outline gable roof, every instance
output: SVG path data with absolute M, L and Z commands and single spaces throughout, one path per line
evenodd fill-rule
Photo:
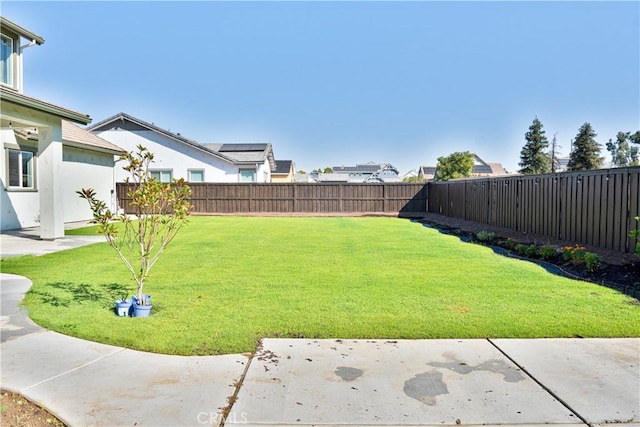
M 355 172 L 360 173 L 368 173 L 373 174 L 373 173 L 385 170 L 392 170 L 399 174 L 399 171 L 390 164 L 386 163 L 379 163 L 369 162 L 365 164 L 356 164 L 356 166 L 337 166 L 332 168 L 334 173 L 351 173 Z
M 67 145 L 77 146 L 81 148 L 89 147 L 98 151 L 103 151 L 115 154 L 121 154 L 125 152 L 125 150 L 79 127 L 65 120 L 62 120 L 62 134 L 63 142 Z
M 122 112 L 94 124 L 85 129 L 92 132 L 104 131 L 114 129 L 126 129 L 132 131 L 147 130 L 155 132 L 175 141 L 197 149 L 222 160 L 234 164 L 239 163 L 230 157 L 210 148 L 182 136 L 182 135 L 171 132 Z
M 474 166 L 472 172 L 472 176 L 493 175 L 506 175 L 507 173 L 502 166 L 501 163 L 490 162 L 486 162 L 480 158 L 477 154 L 473 153 L 474 161 Z M 424 175 L 435 175 L 437 167 L 435 166 L 420 166 L 420 172 Z
M 272 145 L 269 143 L 207 143 L 202 145 L 207 148 L 217 152 L 230 158 L 237 164 L 241 164 L 252 165 L 256 163 L 262 163 L 267 159 L 271 171 L 276 170 L 276 162 L 274 157 Z
M 115 155 L 119 155 L 125 152 L 125 150 L 87 131 L 65 120 L 62 120 L 62 139 L 63 145 L 103 152 Z M 14 133 L 23 139 L 37 141 L 38 139 L 38 129 L 30 128 L 15 128 Z
M 423 175 L 435 175 L 436 170 L 436 166 L 420 166 L 420 171 L 419 173 Z
M 276 160 L 276 166 L 275 170 L 272 171 L 273 174 L 280 174 L 287 175 L 291 172 L 292 166 L 292 160 Z

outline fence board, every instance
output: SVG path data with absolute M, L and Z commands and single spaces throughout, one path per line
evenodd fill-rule
M 440 214 L 553 238 L 563 240 L 570 244 L 586 244 L 624 252 L 633 252 L 640 239 L 631 239 L 628 234 L 632 230 L 640 228 L 634 217 L 640 215 L 640 166 L 616 169 L 550 174 L 535 176 L 513 176 L 452 181 L 444 183 L 433 182 L 428 184 L 428 211 Z

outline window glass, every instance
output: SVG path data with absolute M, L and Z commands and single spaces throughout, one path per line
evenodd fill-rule
M 9 187 L 30 189 L 35 187 L 34 182 L 34 155 L 32 152 L 13 150 L 8 150 L 8 177 Z
M 13 85 L 12 66 L 13 40 L 10 38 L 3 35 L 1 36 L 0 59 L 0 82 L 9 85 Z
M 188 177 L 188 181 L 191 182 L 204 182 L 204 170 L 189 170 Z
M 255 180 L 255 171 L 251 170 L 241 170 L 240 173 L 240 182 L 254 182 Z
M 29 152 L 21 152 L 22 158 L 22 188 L 33 188 L 33 153 Z
M 9 157 L 9 187 L 18 187 L 20 184 L 20 151 L 10 150 L 8 151 Z
M 172 171 L 170 170 L 157 170 L 155 171 L 150 171 L 150 176 L 160 182 L 166 183 L 170 183 L 172 180 Z

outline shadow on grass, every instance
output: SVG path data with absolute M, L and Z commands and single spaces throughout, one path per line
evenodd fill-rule
M 41 303 L 55 307 L 67 307 L 74 303 L 92 302 L 97 303 L 106 308 L 113 308 L 114 301 L 127 295 L 131 292 L 130 286 L 117 283 L 91 285 L 84 283 L 62 282 L 47 283 L 47 288 L 51 287 L 52 291 L 46 290 L 32 290 L 28 292 L 37 297 Z

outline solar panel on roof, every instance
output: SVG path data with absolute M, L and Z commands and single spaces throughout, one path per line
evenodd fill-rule
M 492 171 L 490 167 L 486 165 L 475 165 L 473 171 L 475 173 L 485 173 L 489 174 L 493 172 Z
M 263 151 L 267 148 L 267 144 L 223 144 L 218 151 L 223 152 L 238 152 L 259 151 Z

